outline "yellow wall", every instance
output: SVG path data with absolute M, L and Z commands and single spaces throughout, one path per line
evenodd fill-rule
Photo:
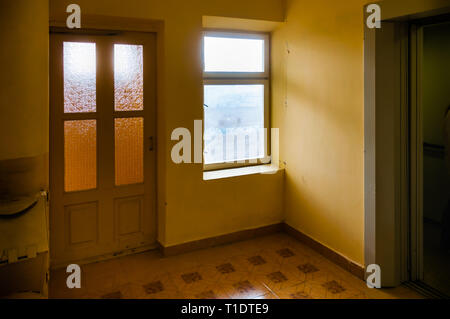
M 0 37 L 1 41 L 0 62 L 0 194 L 28 194 L 47 187 L 48 129 L 48 0 L 43 0 L 0 1 Z
M 363 9 L 364 5 L 375 2 L 380 3 L 382 19 L 386 19 L 433 10 L 450 5 L 449 0 L 391 0 L 379 1 L 357 0 L 336 1 L 328 0 L 286 0 L 286 24 L 275 31 L 272 38 L 272 106 L 273 110 L 272 125 L 281 128 L 280 161 L 285 162 L 285 206 L 286 222 L 290 225 L 357 263 L 364 265 L 364 174 L 363 170 L 364 140 L 363 116 L 364 112 L 363 28 L 364 24 Z
M 202 181 L 202 164 L 174 164 L 170 158 L 170 150 L 175 143 L 169 140 L 172 130 L 178 127 L 187 127 L 193 132 L 194 119 L 202 119 L 202 91 L 201 44 L 202 16 L 223 16 L 248 19 L 249 18 L 276 21 L 283 21 L 283 0 L 188 0 L 127 0 L 78 0 L 83 15 L 96 15 L 161 20 L 165 23 L 162 44 L 164 48 L 158 67 L 160 72 L 158 92 L 159 96 L 158 109 L 158 160 L 159 240 L 163 245 L 169 246 L 195 240 L 267 225 L 282 221 L 283 215 L 283 172 L 273 175 L 255 175 L 222 180 Z M 54 19 L 65 14 L 65 7 L 74 1 L 50 0 L 50 18 Z
M 286 220 L 288 224 L 357 263 L 364 264 L 363 143 L 363 5 L 369 1 L 361 0 L 331 1 L 326 0 L 293 0 L 287 1 L 286 24 L 275 31 L 272 38 L 273 52 L 272 58 L 273 74 L 273 126 L 281 127 L 280 160 L 285 162 L 285 204 Z
M 19 0 L 17 1 L 2 1 L 0 5 L 0 37 L 2 41 L 0 53 L 1 68 L 0 87 L 0 160 L 27 157 L 39 155 L 48 151 L 48 110 L 48 3 L 44 0 L 35 1 L 29 0 Z

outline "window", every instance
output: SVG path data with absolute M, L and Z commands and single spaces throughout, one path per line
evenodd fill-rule
M 204 83 L 204 169 L 208 170 L 255 165 L 269 162 L 268 150 L 269 130 L 269 103 L 268 99 L 269 85 L 269 38 L 267 34 L 251 34 L 205 31 L 203 39 Z

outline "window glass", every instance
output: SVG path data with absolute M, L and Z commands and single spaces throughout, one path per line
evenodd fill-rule
M 115 118 L 115 185 L 124 185 L 140 183 L 144 182 L 144 167 L 143 163 L 144 153 L 143 143 L 144 121 L 143 117 L 138 117 L 134 118 Z
M 204 60 L 205 72 L 264 72 L 264 39 L 249 39 L 229 37 L 222 37 L 204 36 Z
M 95 43 L 64 42 L 63 47 L 64 90 L 64 113 L 96 112 L 96 47 Z
M 114 44 L 114 60 L 115 110 L 118 111 L 132 111 L 143 110 L 143 45 L 136 45 Z
M 253 159 L 263 158 L 264 154 L 264 84 L 250 84 L 248 85 L 234 84 L 232 85 L 204 85 L 204 101 L 205 105 L 204 116 L 204 139 L 205 143 L 204 154 L 204 158 L 205 164 L 232 162 Z
M 75 120 L 64 122 L 64 183 L 66 192 L 86 190 L 96 188 L 97 180 L 97 124 L 96 120 Z

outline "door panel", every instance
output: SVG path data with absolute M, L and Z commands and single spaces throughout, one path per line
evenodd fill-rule
M 120 198 L 115 200 L 115 215 L 117 228 L 116 229 L 116 235 L 121 247 L 126 247 L 134 242 L 142 240 L 144 235 L 143 230 L 143 211 L 144 203 L 143 196 L 136 197 Z
M 155 36 L 151 33 L 139 33 L 126 32 L 113 35 L 99 35 L 51 34 L 51 63 L 50 78 L 51 98 L 50 167 L 52 265 L 56 266 L 75 261 L 113 253 L 126 249 L 152 245 L 156 239 L 155 152 L 150 149 L 150 138 L 155 139 L 155 75 Z
M 98 234 L 98 202 L 89 203 L 78 205 L 71 205 L 65 206 L 66 230 L 67 243 L 66 244 L 68 248 L 74 248 L 82 246 L 86 249 L 86 246 L 91 246 L 97 244 Z

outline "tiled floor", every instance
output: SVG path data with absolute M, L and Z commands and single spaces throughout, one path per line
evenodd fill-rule
M 178 299 L 237 298 L 251 299 L 272 298 L 292 299 L 329 298 L 338 299 L 349 298 L 353 299 L 368 298 L 421 298 L 421 296 L 405 287 L 390 289 L 368 289 L 365 283 L 334 264 L 288 235 L 280 233 L 268 236 L 171 257 L 162 257 L 160 253 L 155 251 L 132 255 L 112 260 L 82 266 L 82 288 L 69 290 L 66 286 L 66 276 L 65 269 L 52 272 L 50 283 L 50 298 L 152 298 Z

